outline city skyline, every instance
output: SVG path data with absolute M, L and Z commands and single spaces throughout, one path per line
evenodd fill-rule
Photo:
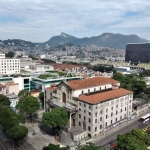
M 23 1 L 15 0 L 0 0 L 1 3 L 0 8 L 0 40 L 13 39 L 20 39 L 29 41 L 34 42 L 44 42 L 48 40 L 53 36 L 60 35 L 61 32 L 64 32 L 68 34 L 79 38 L 95 36 L 99 35 L 105 32 L 125 34 L 125 35 L 134 34 L 146 39 L 150 40 L 150 35 L 148 34 L 150 30 L 150 4 L 145 0 L 126 0 L 125 2 L 118 0 L 112 0 L 108 1 L 100 0 L 87 0 L 86 3 L 78 0 L 74 1 L 70 1 L 64 0 L 63 1 L 57 0 L 21 0 Z

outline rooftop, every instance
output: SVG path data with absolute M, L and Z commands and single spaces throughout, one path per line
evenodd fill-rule
M 18 98 L 19 97 L 15 94 L 6 94 L 7 95 L 4 95 L 10 99 L 14 98 Z
M 144 99 L 140 98 L 136 98 L 134 99 L 133 100 L 133 108 L 141 106 L 145 104 L 148 104 L 148 101 Z
M 85 94 L 80 95 L 78 99 L 85 102 L 92 104 L 95 104 L 109 100 L 117 98 L 133 93 L 132 91 L 129 91 L 125 89 L 121 88 L 113 90 L 97 93 Z
M 91 78 L 78 80 L 70 81 L 67 82 L 70 87 L 75 90 L 80 89 L 82 89 L 92 87 L 98 86 L 102 85 L 111 84 L 119 83 L 119 81 L 109 78 L 103 77 L 95 77 Z
M 0 87 L 2 88 L 6 86 L 0 83 Z

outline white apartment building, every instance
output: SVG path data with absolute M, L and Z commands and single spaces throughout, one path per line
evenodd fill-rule
M 132 110 L 133 92 L 119 87 L 120 85 L 119 81 L 110 78 L 100 77 L 91 78 L 64 82 L 57 85 L 53 85 L 46 89 L 46 110 L 49 111 L 55 107 L 61 107 L 65 108 L 68 112 L 69 117 L 68 128 L 70 133 L 71 133 L 74 140 L 80 140 L 87 137 L 93 137 L 101 134 L 105 136 L 105 132 L 118 125 L 126 121 L 128 121 L 128 117 L 132 114 Z M 74 128 L 80 129 L 80 133 L 76 134 Z
M 5 54 L 1 52 L 0 53 L 0 59 L 4 59 L 5 58 Z
M 6 59 L 0 59 L 0 74 L 9 74 L 7 75 L 12 74 L 18 73 L 16 74 L 20 73 L 20 60 L 18 59 L 10 59 L 4 58 Z

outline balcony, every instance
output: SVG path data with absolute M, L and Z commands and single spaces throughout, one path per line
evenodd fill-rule
M 69 103 L 65 103 L 67 104 L 54 100 L 53 98 L 52 100 L 48 101 L 49 104 L 54 107 L 60 107 L 65 108 L 68 112 L 72 113 L 73 112 L 77 112 L 77 110 L 76 106 L 73 105 Z

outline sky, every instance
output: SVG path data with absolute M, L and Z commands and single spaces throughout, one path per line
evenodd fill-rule
M 62 31 L 68 34 L 79 38 L 86 37 L 97 36 L 107 32 L 112 33 L 118 33 L 127 35 L 131 34 L 135 34 L 143 38 L 150 40 L 150 4 L 149 0 L 0 0 L 0 40 L 15 39 L 20 39 L 33 42 L 44 42 L 48 40 L 53 36 L 60 35 Z

